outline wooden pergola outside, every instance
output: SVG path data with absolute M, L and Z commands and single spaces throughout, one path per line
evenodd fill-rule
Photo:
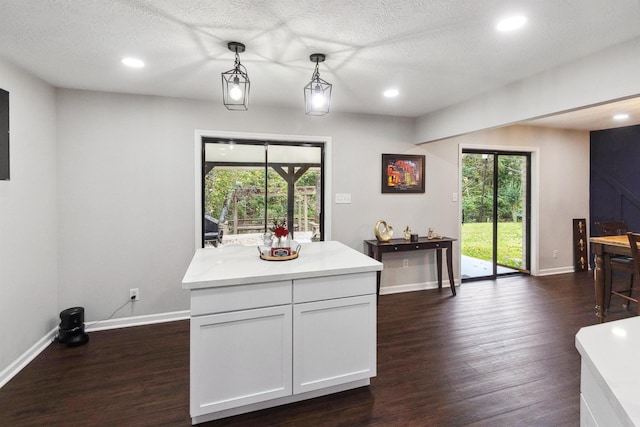
M 262 188 L 252 187 L 245 187 L 234 190 L 231 201 L 232 205 L 232 220 L 226 221 L 227 233 L 238 234 L 244 232 L 259 232 L 264 230 L 264 218 L 250 218 L 240 219 L 238 216 L 238 205 L 242 198 L 253 197 L 264 197 L 265 193 Z M 299 186 L 294 188 L 294 195 L 295 201 L 298 205 L 298 212 L 300 213 L 292 222 L 295 228 L 294 231 L 315 231 L 318 224 L 314 221 L 309 221 L 308 215 L 309 209 L 309 196 L 314 196 L 317 192 L 315 186 Z M 277 218 L 267 218 L 267 228 L 273 221 Z M 284 196 L 284 194 L 271 194 L 272 197 Z

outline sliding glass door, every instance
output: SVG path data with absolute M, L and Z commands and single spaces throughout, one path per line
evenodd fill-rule
M 498 276 L 528 272 L 530 267 L 529 243 L 530 239 L 530 153 L 477 150 L 462 150 L 462 217 L 461 250 L 462 258 L 461 267 L 463 280 L 493 278 Z

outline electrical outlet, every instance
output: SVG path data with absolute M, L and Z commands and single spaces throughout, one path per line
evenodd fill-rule
M 408 266 L 408 259 L 403 259 L 403 268 L 407 268 Z
M 552 256 L 555 260 L 558 256 L 558 250 L 553 250 Z
M 140 299 L 140 297 L 139 288 L 131 288 L 130 290 L 129 299 L 132 301 L 139 301 Z

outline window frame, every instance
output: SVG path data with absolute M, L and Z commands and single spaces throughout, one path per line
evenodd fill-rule
M 321 136 L 264 134 L 241 132 L 231 132 L 196 130 L 194 142 L 195 166 L 195 231 L 194 238 L 196 250 L 204 247 L 203 223 L 204 209 L 203 176 L 205 149 L 206 142 L 225 141 L 233 140 L 276 145 L 281 144 L 296 146 L 303 146 L 308 143 L 322 148 L 323 156 L 321 165 L 323 189 L 321 196 L 321 227 L 323 240 L 331 240 L 331 205 L 330 201 L 331 189 L 331 137 Z

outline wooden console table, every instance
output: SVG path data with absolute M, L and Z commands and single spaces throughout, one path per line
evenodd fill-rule
M 396 239 L 392 239 L 387 242 L 380 242 L 377 240 L 365 240 L 364 243 L 367 254 L 381 263 L 383 253 L 423 250 L 436 250 L 436 260 L 437 268 L 438 288 L 442 289 L 442 250 L 446 248 L 446 259 L 449 279 L 452 295 L 456 295 L 453 272 L 452 253 L 452 244 L 456 239 L 445 237 L 434 239 L 429 239 L 425 237 L 419 237 L 418 242 L 413 242 L 400 238 Z M 377 294 L 380 294 L 381 271 L 377 271 Z

